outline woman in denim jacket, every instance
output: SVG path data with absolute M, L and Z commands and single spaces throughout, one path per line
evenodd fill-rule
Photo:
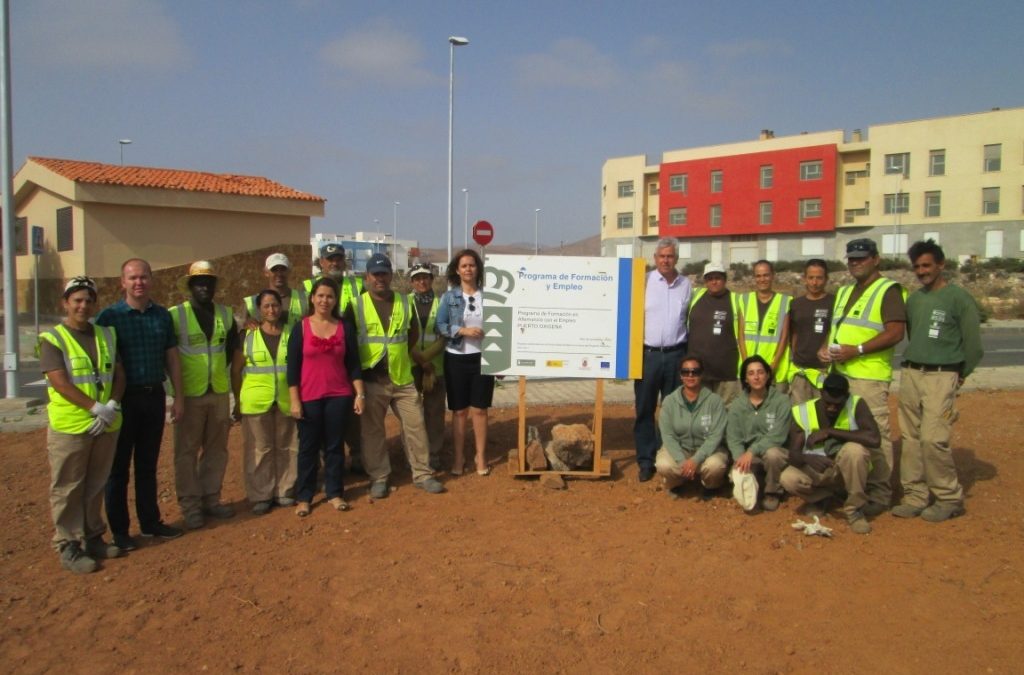
M 478 474 L 484 477 L 490 473 L 486 457 L 487 424 L 488 410 L 492 403 L 495 378 L 481 373 L 481 346 L 483 335 L 483 262 L 477 253 L 467 248 L 457 253 L 447 267 L 449 288 L 439 303 L 435 326 L 438 333 L 447 340 L 444 358 L 444 371 L 448 408 L 453 411 L 453 429 L 454 459 L 451 474 L 462 475 L 465 462 L 465 430 L 467 417 L 471 418 L 475 445 L 475 467 Z

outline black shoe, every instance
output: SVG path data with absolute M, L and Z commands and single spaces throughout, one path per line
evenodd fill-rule
M 650 481 L 654 477 L 655 473 L 654 469 L 650 467 L 641 467 L 639 471 L 638 480 L 641 483 Z
M 115 546 L 123 551 L 133 551 L 138 549 L 138 545 L 132 537 L 126 534 L 113 534 L 112 539 Z
M 889 510 L 889 505 L 878 502 L 869 502 L 862 507 L 861 511 L 865 517 L 873 518 Z
M 699 496 L 700 501 L 705 502 L 709 501 L 717 496 L 717 490 L 704 487 L 702 487 L 700 497 Z
M 142 537 L 156 537 L 167 540 L 178 538 L 183 535 L 183 530 L 165 524 L 160 522 L 150 529 L 141 531 Z

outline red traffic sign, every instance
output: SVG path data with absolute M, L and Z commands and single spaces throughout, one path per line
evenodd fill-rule
M 475 223 L 472 229 L 473 240 L 480 246 L 486 246 L 493 240 L 494 232 L 494 228 L 488 221 L 480 220 Z

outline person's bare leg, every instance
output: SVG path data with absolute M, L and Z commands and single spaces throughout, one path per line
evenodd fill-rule
M 452 468 L 452 474 L 459 475 L 464 471 L 465 457 L 464 453 L 466 422 L 469 410 L 467 409 L 457 411 L 453 411 L 452 419 L 453 429 L 453 452 L 454 456 Z
M 477 472 L 485 474 L 488 470 L 486 455 L 487 427 L 488 417 L 488 412 L 486 408 L 479 408 L 471 407 L 470 410 L 474 436 L 476 453 L 475 458 L 476 468 Z

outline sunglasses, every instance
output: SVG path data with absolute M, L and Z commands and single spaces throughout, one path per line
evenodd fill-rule
M 475 306 L 475 297 L 471 296 L 468 296 L 468 301 L 469 309 L 471 312 L 475 312 L 476 307 Z
M 700 376 L 703 371 L 701 368 L 696 368 L 692 369 L 680 369 L 680 375 L 684 377 L 691 376 Z

